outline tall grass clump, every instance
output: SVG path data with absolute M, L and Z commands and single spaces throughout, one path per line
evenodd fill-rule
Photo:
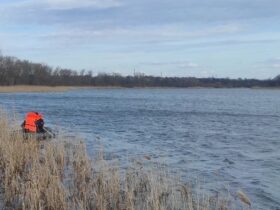
M 39 142 L 31 137 L 28 139 L 23 139 L 22 134 L 13 130 L 6 115 L 3 111 L 0 115 L 0 184 L 2 195 L 2 206 L 7 209 L 40 210 L 67 210 L 139 210 L 184 210 L 233 209 L 232 199 L 225 197 L 201 195 L 193 191 L 191 187 L 169 175 L 159 168 L 155 167 L 151 168 L 147 168 L 141 163 L 131 163 L 131 167 L 121 171 L 117 165 L 104 160 L 103 155 L 99 155 L 94 159 L 90 159 L 87 154 L 86 148 L 84 143 L 62 139 L 58 139 L 47 142 Z

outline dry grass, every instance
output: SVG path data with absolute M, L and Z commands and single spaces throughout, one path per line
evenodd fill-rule
M 63 92 L 79 88 L 80 87 L 64 86 L 32 86 L 24 85 L 20 85 L 18 86 L 0 86 L 0 93 L 9 93 L 26 92 Z
M 0 185 L 3 190 L 3 203 L 6 209 L 53 210 L 71 209 L 76 210 L 90 209 L 97 210 L 174 210 L 172 209 L 201 210 L 216 209 L 218 210 L 233 209 L 231 198 L 215 196 L 211 196 L 201 195 L 193 192 L 191 187 L 168 175 L 162 169 L 156 168 L 150 168 L 146 169 L 140 162 L 132 163 L 130 168 L 125 171 L 120 172 L 118 166 L 114 164 L 110 164 L 104 160 L 101 153 L 94 161 L 88 157 L 85 146 L 82 142 L 76 144 L 63 141 L 56 141 L 40 143 L 33 139 L 23 140 L 21 134 L 12 132 L 5 113 L 0 114 L 0 169 L 1 181 Z

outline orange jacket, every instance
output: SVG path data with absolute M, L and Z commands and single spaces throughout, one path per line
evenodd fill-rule
M 27 114 L 25 119 L 25 123 L 24 128 L 30 132 L 37 132 L 36 120 L 37 121 L 41 119 L 43 120 L 43 116 L 40 114 L 36 112 L 30 112 L 28 113 Z

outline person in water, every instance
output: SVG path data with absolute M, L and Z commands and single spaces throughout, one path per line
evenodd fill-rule
M 21 126 L 24 131 L 24 132 L 33 133 L 41 133 L 45 132 L 44 127 L 44 122 L 43 115 L 38 113 L 39 112 L 28 112 L 26 116 L 24 121 Z

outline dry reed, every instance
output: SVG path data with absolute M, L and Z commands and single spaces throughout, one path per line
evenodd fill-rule
M 79 88 L 80 87 L 62 86 L 40 86 L 22 85 L 17 85 L 15 86 L 0 86 L 0 93 L 9 93 L 26 92 L 63 92 Z
M 118 166 L 110 164 L 103 159 L 101 154 L 96 160 L 90 159 L 87 154 L 85 145 L 82 143 L 66 143 L 62 140 L 58 140 L 49 142 L 39 142 L 32 138 L 24 140 L 20 132 L 13 132 L 8 122 L 8 119 L 5 113 L 0 113 L 0 169 L 1 181 L 0 185 L 3 190 L 3 200 L 5 208 L 16 209 L 45 210 L 83 209 L 104 210 L 153 210 L 184 209 L 188 210 L 225 209 L 232 209 L 231 199 L 220 198 L 219 196 L 202 196 L 192 191 L 191 187 L 170 176 L 160 169 L 144 169 L 146 168 L 133 165 L 124 172 L 120 173 Z

